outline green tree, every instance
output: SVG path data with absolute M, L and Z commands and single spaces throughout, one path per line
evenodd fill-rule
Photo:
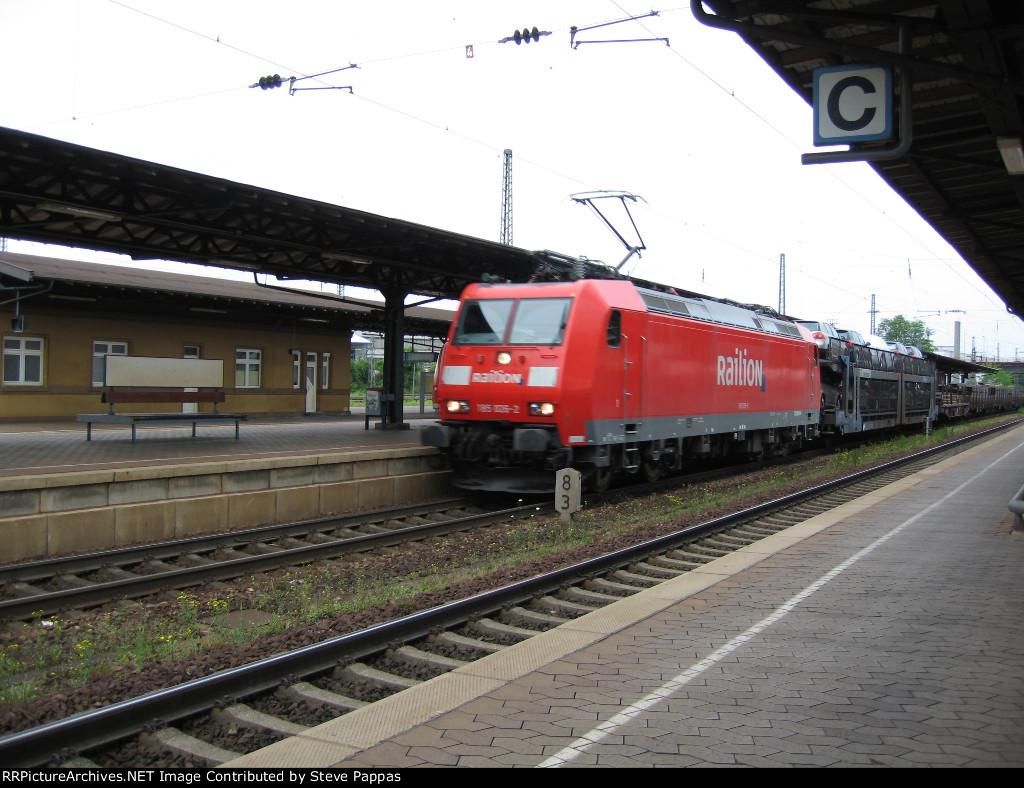
M 367 387 L 371 385 L 369 368 L 370 362 L 366 360 L 352 360 L 350 366 L 350 388 L 352 396 L 363 396 Z M 414 362 L 403 362 L 403 389 L 405 393 L 416 392 L 416 371 Z M 379 388 L 383 387 L 384 369 L 384 363 L 382 359 L 374 359 L 373 366 L 372 387 Z
M 900 314 L 892 318 L 882 320 L 878 327 L 878 334 L 888 342 L 898 342 L 908 345 L 913 345 L 925 351 L 935 352 L 930 337 L 934 332 L 921 321 L 911 321 Z
M 351 393 L 355 396 L 362 396 L 369 383 L 369 360 L 352 360 L 350 367 Z M 377 358 L 374 362 L 373 387 L 381 387 L 383 378 L 383 361 Z
M 1004 386 L 1008 388 L 1013 388 L 1015 383 L 1012 373 L 1001 367 L 997 367 L 997 372 L 986 374 L 983 378 L 983 382 L 989 384 L 996 384 Z

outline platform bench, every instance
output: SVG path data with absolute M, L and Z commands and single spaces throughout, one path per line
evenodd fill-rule
M 109 406 L 107 413 L 77 414 L 76 421 L 87 423 L 87 440 L 91 441 L 92 423 L 123 424 L 130 425 L 132 430 L 132 443 L 136 442 L 138 424 L 191 424 L 193 438 L 199 423 L 235 423 L 235 438 L 239 439 L 239 423 L 247 419 L 246 414 L 218 412 L 217 405 L 225 401 L 225 392 L 208 384 L 222 382 L 222 360 L 174 359 L 146 357 L 106 356 L 104 381 L 109 387 L 101 393 L 101 401 Z M 117 404 L 186 404 L 213 403 L 213 412 L 117 413 L 113 407 Z M 187 391 L 183 389 L 203 387 L 207 389 Z

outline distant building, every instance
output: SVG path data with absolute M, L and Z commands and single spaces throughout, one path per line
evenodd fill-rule
M 107 354 L 224 360 L 224 410 L 250 414 L 348 413 L 352 330 L 383 331 L 383 316 L 375 304 L 342 300 L 336 296 L 209 277 L 155 272 L 131 267 L 79 262 L 12 253 L 0 253 L 0 333 L 3 343 L 3 375 L 0 384 L 0 421 L 73 418 L 76 413 L 98 412 L 106 407 L 101 404 L 103 357 Z M 451 315 L 441 310 L 413 308 L 406 311 L 406 329 L 427 336 L 444 336 Z M 139 410 L 161 410 L 151 404 Z

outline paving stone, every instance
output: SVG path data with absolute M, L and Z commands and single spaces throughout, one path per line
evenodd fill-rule
M 787 752 L 779 752 L 772 756 L 774 758 L 785 764 L 793 766 L 802 766 L 827 767 L 835 765 L 843 765 L 842 759 L 836 757 L 832 754 L 826 753 L 809 753 Z
M 967 757 L 952 753 L 929 753 L 918 751 L 909 751 L 901 757 L 911 766 L 924 765 L 943 767 L 957 767 L 962 766 L 969 760 Z
M 1020 766 L 1020 745 L 1019 741 L 1005 750 L 996 749 L 981 751 L 974 747 L 955 745 L 949 745 L 942 748 L 944 753 L 963 756 L 965 760 L 964 765 L 986 764 L 1000 766 L 1005 766 L 1013 764 Z
M 675 743 L 690 740 L 701 735 L 701 729 L 699 724 L 684 720 L 666 721 L 663 716 L 659 717 L 657 726 L 649 729 L 658 733 L 648 733 L 649 736 L 655 736 L 660 741 Z
M 497 758 L 511 751 L 490 743 L 489 744 L 473 745 L 467 744 L 448 746 L 445 750 L 447 756 L 452 756 L 456 758 L 455 765 L 462 765 L 462 760 L 467 757 L 473 756 L 477 756 L 489 758 Z
M 370 768 L 377 765 L 385 764 L 397 768 L 404 768 L 422 766 L 426 762 L 421 758 L 409 755 L 409 747 L 400 746 L 392 742 L 385 742 L 363 752 L 347 758 L 339 764 L 347 768 Z
M 487 730 L 491 727 L 486 723 L 476 719 L 476 715 L 471 714 L 463 710 L 457 709 L 445 715 L 445 727 L 446 731 L 452 731 L 461 730 L 472 731 Z
M 637 767 L 659 767 L 686 768 L 692 766 L 702 766 L 703 762 L 693 757 L 677 753 L 676 754 L 653 752 L 649 752 L 633 758 L 633 765 Z
M 888 746 L 902 747 L 909 751 L 913 751 L 925 754 L 938 754 L 943 752 L 943 748 L 939 744 L 923 742 L 919 737 L 911 738 L 896 735 L 883 737 L 883 743 Z
M 805 744 L 813 749 L 815 746 L 830 747 L 840 747 L 848 743 L 847 739 L 840 737 L 829 737 L 819 733 L 818 735 L 811 735 L 796 733 L 792 733 L 785 737 L 787 741 L 797 744 Z
M 643 753 L 665 753 L 667 754 L 676 753 L 678 749 L 673 737 L 667 735 L 655 737 L 636 735 L 628 735 L 624 737 L 623 741 L 625 745 L 638 747 Z
M 471 755 L 465 755 L 460 757 L 456 766 L 459 768 L 499 768 L 505 766 L 505 764 L 501 764 L 492 759 L 485 756 Z
M 690 745 L 686 744 L 679 744 L 679 754 L 692 757 L 704 763 L 724 765 L 730 765 L 738 762 L 734 754 L 716 751 L 706 747 L 699 743 Z
M 534 767 L 551 754 L 558 751 L 557 748 L 549 753 L 542 752 L 536 753 L 532 751 L 528 753 L 514 752 L 503 754 L 493 759 L 496 765 L 503 766 L 519 766 Z M 575 764 L 580 765 L 592 765 L 596 764 L 596 756 L 590 753 L 584 753 Z
M 452 766 L 457 765 L 459 759 L 457 755 L 448 748 L 434 747 L 410 747 L 408 754 L 409 757 L 418 758 L 424 763 L 442 766 Z
M 735 759 L 736 765 L 741 766 L 763 769 L 776 769 L 790 765 L 781 761 L 775 760 L 770 756 L 765 756 L 757 754 L 736 754 Z
M 842 747 L 850 752 L 874 756 L 882 756 L 897 757 L 902 755 L 907 752 L 907 748 L 896 745 L 883 744 L 874 744 L 862 742 L 849 742 Z
M 456 739 L 449 737 L 446 730 L 438 728 L 430 724 L 416 727 L 396 737 L 395 741 L 410 748 L 417 747 L 443 747 L 459 743 Z
M 517 720 L 513 720 L 501 715 L 489 714 L 475 715 L 475 721 L 485 724 L 493 728 L 502 729 L 522 729 L 522 722 Z
M 626 754 L 618 752 L 599 752 L 597 755 L 597 765 L 604 768 L 634 768 L 638 766 L 638 760 Z M 642 755 L 638 752 L 637 757 Z
M 732 742 L 728 741 L 707 741 L 703 743 L 709 750 L 719 753 L 732 756 L 734 760 L 741 755 L 747 755 L 770 756 L 781 752 L 780 748 L 761 744 Z
M 755 737 L 745 733 L 736 734 L 732 730 L 703 726 L 700 730 L 701 736 L 705 737 L 710 747 L 715 745 L 716 742 L 729 742 L 735 744 L 741 744 L 748 745 L 754 743 Z
M 843 740 L 845 746 L 851 744 L 884 745 L 883 737 L 875 731 L 849 730 L 825 727 L 821 730 L 825 736 L 833 736 L 834 738 Z
M 474 731 L 462 730 L 446 729 L 445 736 L 454 742 L 461 745 L 490 747 L 495 738 L 493 729 L 489 728 Z

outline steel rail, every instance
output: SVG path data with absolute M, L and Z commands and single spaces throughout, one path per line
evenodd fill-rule
M 337 515 L 193 536 L 178 540 L 171 540 L 80 554 L 0 565 L 0 584 L 19 581 L 26 582 L 48 578 L 59 573 L 76 573 L 95 570 L 108 565 L 124 565 L 140 563 L 148 559 L 160 559 L 177 556 L 185 552 L 198 552 L 248 544 L 255 541 L 269 541 L 289 536 L 349 528 L 389 519 L 397 519 L 434 511 L 440 508 L 462 508 L 483 504 L 478 500 L 462 497 L 429 501 L 386 509 L 377 509 L 341 515 Z
M 453 518 L 442 521 L 398 528 L 386 533 L 363 535 L 300 547 L 285 548 L 276 552 L 216 561 L 206 565 L 173 569 L 135 577 L 96 583 L 87 586 L 0 601 L 0 621 L 45 615 L 62 610 L 99 604 L 118 598 L 134 598 L 171 589 L 187 587 L 211 580 L 222 580 L 289 565 L 305 563 L 350 552 L 362 552 L 445 534 L 451 531 L 474 527 L 536 509 L 536 505 L 528 505 Z M 191 552 L 179 549 L 174 555 Z

